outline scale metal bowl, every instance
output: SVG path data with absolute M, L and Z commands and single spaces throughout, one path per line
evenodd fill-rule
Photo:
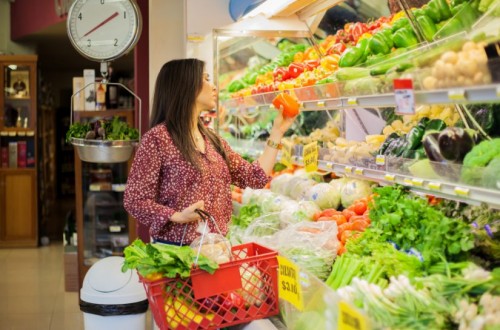
M 131 157 L 135 147 L 138 145 L 138 140 L 95 140 L 76 138 L 72 138 L 71 142 L 76 149 L 81 160 L 84 161 L 94 163 L 114 163 L 127 162 Z

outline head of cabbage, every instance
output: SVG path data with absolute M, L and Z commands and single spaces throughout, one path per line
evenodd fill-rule
M 322 209 L 326 209 L 330 208 L 337 209 L 340 204 L 340 193 L 332 186 L 327 183 L 318 183 L 310 188 L 306 195 L 306 199 L 314 202 Z
M 341 203 L 344 208 L 347 208 L 357 200 L 368 196 L 372 194 L 372 190 L 371 183 L 368 181 L 355 179 L 351 179 L 345 183 L 341 191 Z

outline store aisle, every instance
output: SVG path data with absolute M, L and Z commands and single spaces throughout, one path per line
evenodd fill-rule
M 70 329 L 75 330 L 83 329 L 83 317 L 79 309 L 78 292 L 65 292 L 64 287 L 63 243 L 57 242 L 44 247 L 24 249 L 0 249 L 0 264 L 2 269 L 0 277 L 0 330 L 66 330 Z

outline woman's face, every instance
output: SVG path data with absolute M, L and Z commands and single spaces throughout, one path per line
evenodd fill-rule
M 216 108 L 216 98 L 217 96 L 216 91 L 216 87 L 211 82 L 208 73 L 203 73 L 203 83 L 202 88 L 196 99 L 196 105 L 198 114 L 204 111 L 208 111 Z

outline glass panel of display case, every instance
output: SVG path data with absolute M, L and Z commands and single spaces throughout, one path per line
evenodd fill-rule
M 31 121 L 31 111 L 30 106 L 31 102 L 30 97 L 30 66 L 20 66 L 13 64 L 4 66 L 4 93 L 5 97 L 4 112 L 4 127 L 11 128 L 28 128 Z

